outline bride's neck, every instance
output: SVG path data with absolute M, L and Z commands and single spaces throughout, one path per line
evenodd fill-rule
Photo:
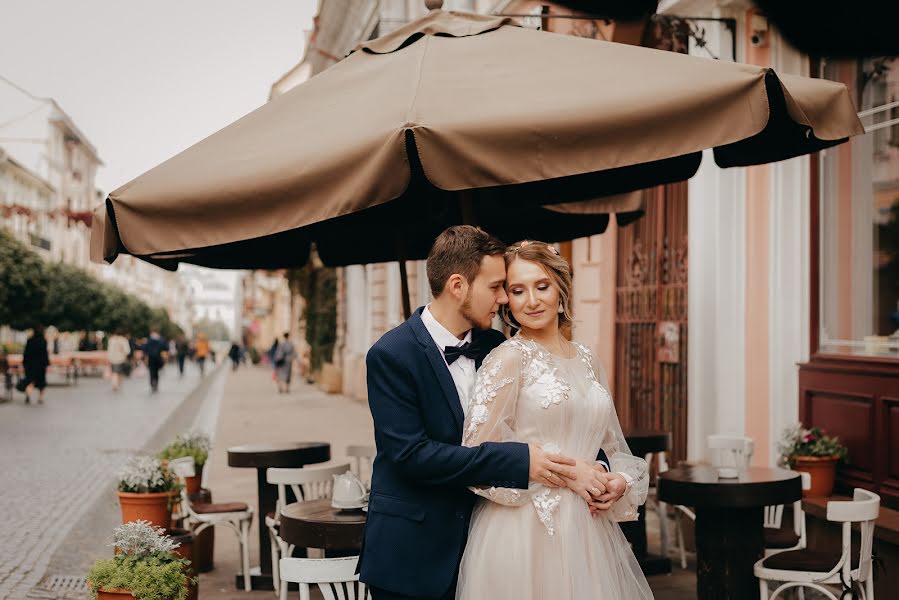
M 529 339 L 535 340 L 546 348 L 561 354 L 565 353 L 567 343 L 561 333 L 557 323 L 538 329 L 532 329 L 524 327 L 520 328 L 520 335 Z

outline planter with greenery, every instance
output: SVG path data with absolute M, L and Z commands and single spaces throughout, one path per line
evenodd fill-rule
M 161 460 L 166 461 L 186 457 L 194 458 L 196 476 L 185 479 L 186 487 L 188 494 L 197 494 L 200 489 L 203 468 L 208 459 L 211 443 L 209 436 L 204 433 L 192 432 L 178 435 L 175 440 L 162 449 L 158 456 Z
M 805 429 L 801 423 L 785 428 L 778 446 L 780 454 L 780 465 L 811 474 L 811 488 L 803 492 L 803 496 L 816 497 L 829 497 L 833 491 L 837 463 L 846 461 L 847 448 L 839 442 L 838 438 L 825 435 L 823 431 L 816 427 Z
M 113 558 L 97 560 L 86 577 L 94 600 L 117 600 L 132 597 L 142 600 L 186 600 L 190 591 L 190 587 L 197 580 L 189 575 L 189 561 L 177 555 L 178 544 L 164 534 L 164 530 L 153 526 L 144 520 L 123 524 L 115 529 L 113 545 L 117 553 Z
M 140 520 L 145 520 L 158 527 L 168 527 L 171 523 L 171 515 L 175 498 L 181 489 L 176 477 L 159 459 L 148 456 L 135 456 L 130 459 L 119 474 L 118 496 L 121 508 L 123 523 Z

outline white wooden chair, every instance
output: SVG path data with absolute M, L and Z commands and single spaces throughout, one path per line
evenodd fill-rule
M 232 529 L 237 535 L 239 540 L 245 592 L 251 591 L 251 582 L 249 552 L 249 534 L 253 516 L 253 509 L 245 503 L 239 502 L 226 503 L 194 504 L 190 502 L 184 483 L 184 478 L 195 476 L 195 464 L 192 456 L 169 460 L 169 466 L 182 483 L 181 498 L 181 508 L 186 528 L 193 528 L 194 534 L 198 534 L 207 528 L 217 525 L 223 525 Z
M 793 503 L 793 525 L 792 529 L 782 527 L 782 519 L 785 505 L 765 506 L 764 513 L 765 557 L 780 552 L 804 549 L 807 545 L 806 530 L 806 519 L 801 499 Z M 803 491 L 810 489 L 811 483 L 810 473 L 800 472 Z
M 760 580 L 760 600 L 776 599 L 783 591 L 792 588 L 799 588 L 800 592 L 805 588 L 815 589 L 831 600 L 839 600 L 845 588 L 858 589 L 863 600 L 874 600 L 872 564 L 872 550 L 875 521 L 879 514 L 880 499 L 878 495 L 857 487 L 851 501 L 830 501 L 827 505 L 827 521 L 842 523 L 842 552 L 813 551 L 808 549 L 779 552 L 758 561 L 754 567 L 755 576 Z M 852 554 L 852 523 L 860 524 L 861 537 L 857 555 Z M 769 594 L 768 581 L 783 582 Z
M 376 447 L 373 445 L 351 445 L 346 448 L 346 456 L 354 459 L 353 463 L 354 467 L 353 472 L 366 486 L 369 490 L 370 488 L 373 460 L 376 455 Z
M 657 496 L 657 481 L 651 482 L 646 501 L 646 510 L 650 511 L 654 505 L 659 520 L 660 534 L 660 556 L 667 557 L 669 550 L 668 527 L 667 504 L 659 500 Z M 657 461 L 657 473 L 660 475 L 668 470 L 666 455 L 664 451 L 653 453 L 646 453 L 645 458 L 648 467 L 651 467 L 654 455 Z
M 287 505 L 287 487 L 289 486 L 298 501 L 306 501 L 330 498 L 333 487 L 333 475 L 339 475 L 351 470 L 349 462 L 333 466 L 311 466 L 300 468 L 270 468 L 266 470 L 267 483 L 278 486 L 278 498 L 275 511 L 265 516 L 265 523 L 269 533 L 273 570 L 273 581 L 276 594 L 283 600 L 287 598 L 286 587 L 282 587 L 278 571 L 279 558 L 290 557 L 295 547 L 282 540 L 278 534 L 280 510 Z
M 286 582 L 295 582 L 299 584 L 299 594 L 300 600 L 310 600 L 310 585 L 317 584 L 324 600 L 370 600 L 371 596 L 364 583 L 358 581 L 358 576 L 355 572 L 359 556 L 341 558 L 312 559 L 294 558 L 281 558 L 280 563 L 280 572 L 283 579 L 282 585 L 286 588 Z
M 739 471 L 746 468 L 750 465 L 754 449 L 754 441 L 749 437 L 714 434 L 707 437 L 707 446 L 711 455 L 713 466 L 718 467 L 731 468 Z M 685 545 L 683 535 L 682 521 L 683 515 L 695 522 L 695 512 L 686 506 L 674 505 L 675 511 L 674 516 L 676 539 L 682 570 L 687 568 Z

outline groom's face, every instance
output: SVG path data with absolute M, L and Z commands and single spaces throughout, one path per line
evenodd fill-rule
M 491 327 L 493 319 L 496 315 L 500 305 L 508 303 L 508 297 L 505 291 L 504 284 L 506 276 L 505 262 L 502 256 L 488 256 L 482 258 L 480 270 L 469 286 L 466 296 L 461 308 L 462 315 L 471 323 L 472 327 L 487 329 Z

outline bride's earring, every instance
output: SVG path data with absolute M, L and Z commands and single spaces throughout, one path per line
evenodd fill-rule
M 561 314 L 564 312 L 563 303 L 560 301 L 558 309 L 558 313 Z

